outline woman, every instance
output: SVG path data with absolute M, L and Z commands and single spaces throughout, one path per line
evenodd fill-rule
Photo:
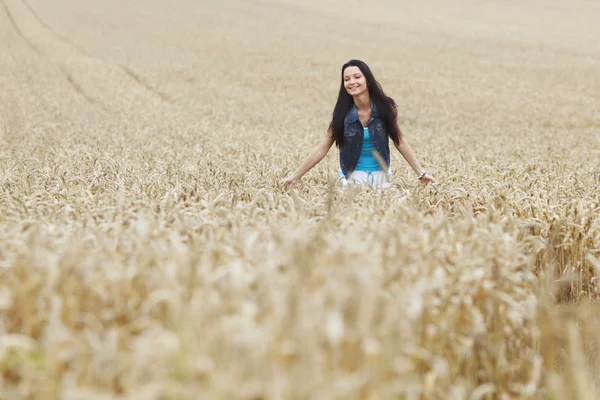
M 389 138 L 397 149 L 416 173 L 420 182 L 426 185 L 430 182 L 435 182 L 434 178 L 421 167 L 412 149 L 403 138 L 397 122 L 397 105 L 393 99 L 385 95 L 381 86 L 375 79 L 369 67 L 361 60 L 351 60 L 342 66 L 342 78 L 338 98 L 326 136 L 303 161 L 294 173 L 280 182 L 286 185 L 293 185 L 305 174 L 325 157 L 334 142 L 340 151 L 340 167 L 339 176 L 344 186 L 349 184 L 368 185 L 383 188 L 391 186 Z

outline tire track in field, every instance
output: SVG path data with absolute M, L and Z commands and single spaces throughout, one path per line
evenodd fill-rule
M 31 6 L 26 0 L 22 0 L 22 2 L 28 9 L 37 21 L 45 28 L 60 39 L 66 43 L 72 45 L 76 47 L 75 45 L 68 40 L 68 38 L 62 35 L 57 32 L 39 16 L 39 15 Z
M 63 67 L 59 67 L 59 69 L 64 76 L 67 81 L 75 91 L 85 98 L 90 104 L 95 104 L 97 103 L 96 99 L 93 98 L 86 94 L 81 87 L 73 78 L 70 73 L 66 71 Z
M 168 97 L 155 89 L 143 78 L 131 70 L 121 65 L 110 64 L 90 55 L 73 43 L 66 37 L 55 32 L 49 24 L 43 20 L 29 4 L 23 0 L 1 0 L 11 20 L 16 31 L 41 55 L 48 59 L 57 69 L 76 94 L 83 97 L 87 102 L 106 111 L 124 111 L 136 106 L 151 107 L 158 106 L 157 102 L 163 103 Z
M 139 84 L 144 87 L 148 90 L 156 94 L 161 100 L 165 101 L 169 100 L 169 96 L 162 92 L 152 87 L 145 78 L 131 70 L 131 69 L 123 65 L 118 66 L 130 77 Z
M 26 35 L 14 16 L 7 4 L 5 0 L 1 0 L 2 4 L 7 16 L 13 27 L 15 31 L 25 42 L 25 43 L 37 53 L 42 56 L 46 56 L 45 52 L 37 45 Z M 77 93 L 82 96 L 85 100 L 91 104 L 95 104 L 96 100 L 84 92 L 81 87 L 65 69 L 61 66 L 59 66 L 58 69 L 63 76 L 66 81 L 73 89 Z
M 73 42 L 66 36 L 59 33 L 48 24 L 35 10 L 29 3 L 27 0 L 20 0 L 39 23 L 51 33 L 66 44 L 72 47 L 84 56 L 102 61 L 95 57 Z M 147 90 L 153 93 L 163 101 L 168 101 L 169 96 L 152 86 L 147 79 L 124 65 L 118 64 L 117 66 L 128 76 L 134 80 L 137 83 L 142 86 Z
M 38 53 L 41 53 L 41 50 L 36 46 L 25 36 L 16 22 L 12 14 L 9 9 L 4 0 L 0 0 L 1 1 L 6 14 L 12 26 L 19 36 L 21 36 L 28 46 Z

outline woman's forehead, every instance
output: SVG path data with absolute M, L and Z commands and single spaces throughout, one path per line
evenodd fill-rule
M 349 66 L 344 69 L 344 75 L 352 75 L 356 73 L 362 74 L 362 73 L 359 67 L 355 66 Z

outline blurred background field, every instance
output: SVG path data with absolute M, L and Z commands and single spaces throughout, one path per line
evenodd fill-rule
M 0 399 L 597 399 L 598 375 L 600 229 L 600 3 L 589 1 L 387 1 L 325 0 L 132 1 L 0 0 Z M 394 184 L 389 191 L 341 190 L 334 182 L 339 163 L 336 148 L 291 191 L 277 185 L 324 136 L 338 91 L 341 65 L 351 57 L 366 61 L 386 91 L 400 105 L 399 125 L 424 167 L 439 181 L 436 187 L 422 188 L 399 153 L 393 154 Z

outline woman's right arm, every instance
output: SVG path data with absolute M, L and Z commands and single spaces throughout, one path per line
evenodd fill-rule
M 326 155 L 334 142 L 334 139 L 330 132 L 327 132 L 326 136 L 311 152 L 302 162 L 293 174 L 282 180 L 281 183 L 288 185 L 293 185 L 305 174 L 322 160 Z

